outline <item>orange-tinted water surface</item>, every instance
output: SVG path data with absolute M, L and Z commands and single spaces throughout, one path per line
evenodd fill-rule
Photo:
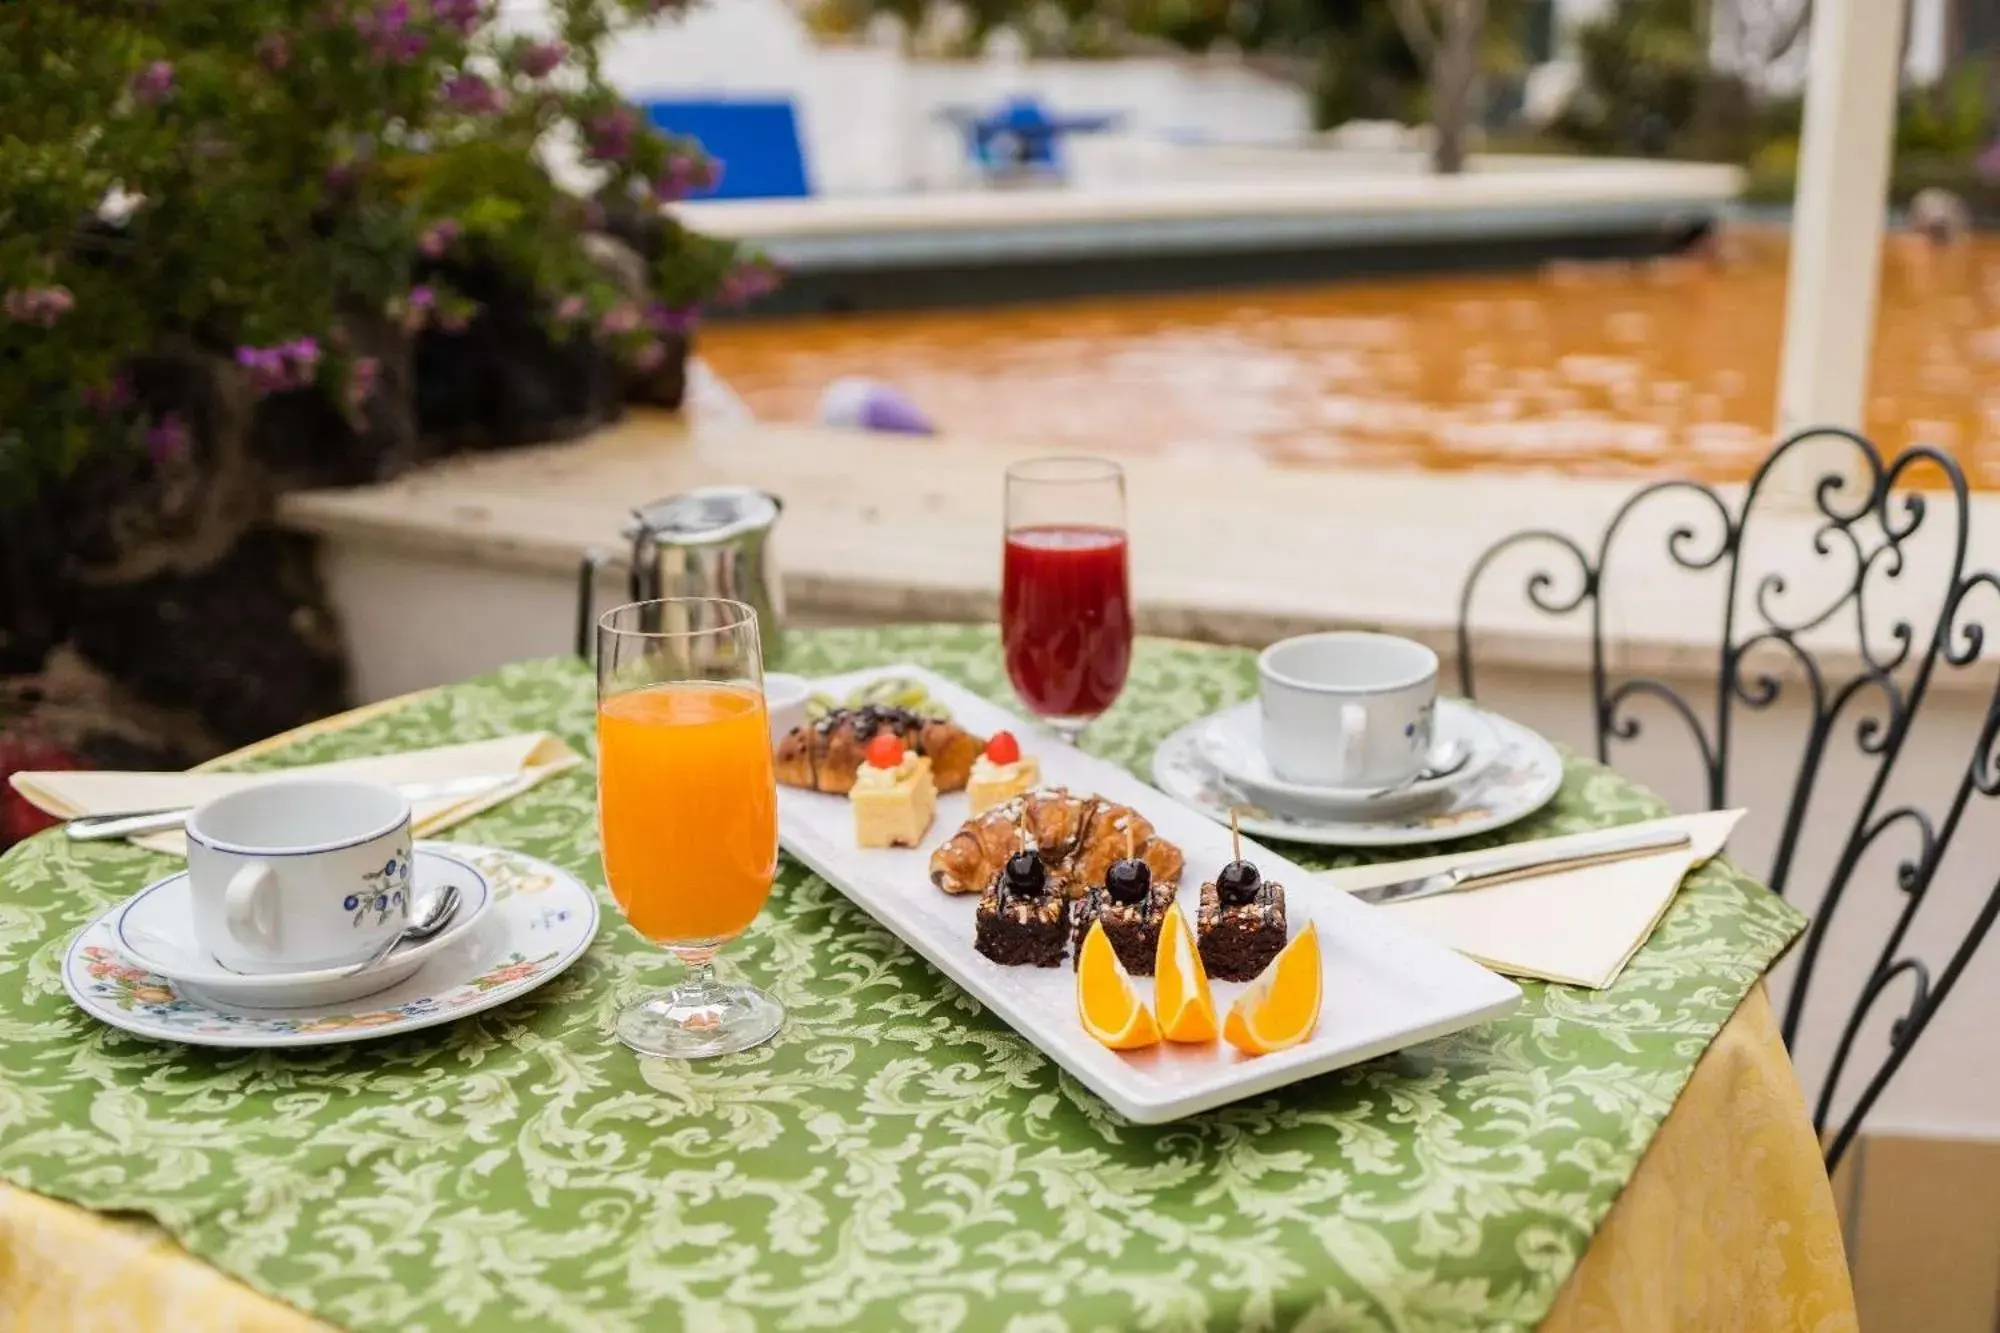
M 699 351 L 762 420 L 809 421 L 825 384 L 845 374 L 896 384 L 952 434 L 1037 443 L 1052 450 L 1112 447 L 1306 466 L 1537 470 L 1606 475 L 1679 475 L 1721 481 L 1745 478 L 1770 446 L 1786 279 L 1786 241 L 1774 231 L 1740 236 L 1731 262 L 1552 266 L 1538 273 L 1401 278 L 1262 291 L 1098 298 L 1028 307 L 812 318 L 706 328 Z M 1866 428 L 1885 449 L 1926 441 L 1954 453 L 1981 487 L 2000 487 L 2000 238 L 1981 237 L 1937 253 L 1897 236 L 1886 255 Z

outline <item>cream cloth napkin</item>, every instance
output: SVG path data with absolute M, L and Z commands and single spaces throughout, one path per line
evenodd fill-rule
M 210 772 L 23 771 L 12 774 L 10 783 L 29 803 L 58 818 L 198 805 L 215 797 L 277 778 L 336 776 L 393 784 L 448 781 L 485 775 L 514 774 L 512 782 L 470 795 L 412 802 L 413 830 L 419 837 L 436 833 L 531 788 L 549 776 L 582 763 L 582 757 L 553 733 L 524 733 L 489 740 L 249 774 Z M 136 836 L 130 841 L 153 850 L 184 855 L 184 836 L 177 831 Z
M 1685 875 L 1718 853 L 1743 812 L 1740 808 L 1617 826 L 1618 833 L 1657 829 L 1685 829 L 1693 842 L 1685 849 L 1383 906 L 1405 924 L 1501 973 L 1596 989 L 1610 986 L 1664 915 Z M 1317 878 L 1331 886 L 1351 891 L 1412 878 L 1491 857 L 1502 848 L 1330 871 Z M 1603 836 L 1608 830 L 1507 845 L 1506 852 L 1534 846 L 1556 852 Z

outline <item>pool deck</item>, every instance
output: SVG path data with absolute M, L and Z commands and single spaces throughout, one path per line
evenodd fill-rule
M 1366 171 L 1340 162 L 1341 155 L 1271 151 L 1245 156 L 1240 171 L 1216 178 L 1086 189 L 1011 189 L 856 198 L 699 202 L 679 206 L 683 219 L 703 232 L 754 243 L 794 271 L 1036 261 L 1189 249 L 1228 250 L 1381 242 L 1432 243 L 1553 233 L 1626 232 L 1724 208 L 1741 193 L 1746 176 L 1733 166 L 1575 158 L 1482 158 L 1466 174 L 1444 177 L 1385 166 L 1372 154 Z
M 615 532 L 633 505 L 707 483 L 747 483 L 770 489 L 786 502 L 777 549 L 793 614 L 803 621 L 992 620 L 997 604 L 1003 467 L 1034 450 L 961 438 L 912 439 L 761 425 L 696 428 L 665 414 L 639 414 L 584 441 L 453 460 L 381 486 L 294 494 L 282 502 L 282 521 L 354 551 L 570 581 L 585 549 L 617 545 Z M 1588 548 L 1636 483 L 1539 475 L 1302 471 L 1132 455 L 1120 457 L 1128 470 L 1134 582 L 1141 632 L 1252 646 L 1307 629 L 1369 625 L 1431 642 L 1450 660 L 1461 582 L 1492 542 L 1528 526 L 1570 532 Z M 1605 627 L 1616 671 L 1713 675 L 1720 627 L 1719 581 L 1676 570 L 1665 552 L 1671 522 L 1696 515 L 1697 531 L 1713 533 L 1713 512 L 1668 503 L 1618 551 Z M 1558 595 L 1574 587 L 1566 569 L 1544 557 L 1497 567 L 1475 614 L 1474 654 L 1481 670 L 1575 671 L 1587 663 L 1587 623 L 1579 616 L 1551 620 L 1525 604 L 1521 592 L 1533 567 L 1551 567 Z M 1795 609 L 1841 585 L 1837 562 L 1796 568 L 1822 521 L 1815 514 L 1760 508 L 1755 545 L 1777 552 L 1793 583 L 1780 606 Z M 1946 544 L 1919 538 L 1903 578 L 1878 584 L 1869 608 L 1879 636 L 1889 616 L 1905 612 L 1927 633 L 1925 562 Z M 2000 498 L 1974 496 L 1968 568 L 2000 568 Z M 1946 673 L 1936 688 L 1989 688 L 1970 673 Z M 1939 536 L 1946 506 L 1940 502 L 1924 536 Z M 2000 608 L 1983 602 L 1971 613 L 1992 621 Z

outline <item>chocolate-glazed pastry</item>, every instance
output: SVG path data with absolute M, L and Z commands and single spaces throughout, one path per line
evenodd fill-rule
M 777 782 L 834 794 L 848 793 L 864 760 L 867 743 L 883 729 L 895 733 L 911 751 L 930 759 L 933 779 L 940 792 L 962 791 L 985 741 L 951 721 L 923 716 L 906 709 L 874 704 L 861 707 L 836 709 L 817 721 L 796 727 L 778 743 L 774 755 Z
M 975 917 L 975 949 L 987 958 L 1004 965 L 1059 966 L 1065 953 L 1067 901 L 1055 891 L 1047 868 L 1036 853 L 1027 850 L 1011 856 L 983 893 Z
M 1132 975 L 1153 975 L 1162 923 L 1176 896 L 1175 885 L 1155 880 L 1147 863 L 1132 857 L 1112 863 L 1104 883 L 1071 904 L 1071 943 L 1079 951 L 1092 923 L 1101 922 L 1108 938 L 1125 969 Z
M 1234 981 L 1251 981 L 1265 969 L 1285 944 L 1288 932 L 1283 886 L 1264 880 L 1250 862 L 1239 860 L 1226 865 L 1213 882 L 1203 884 L 1197 920 L 1199 949 L 1204 967 L 1211 978 Z
M 1077 796 L 1056 787 L 1032 792 L 989 810 L 968 821 L 932 854 L 929 867 L 933 883 L 949 894 L 980 892 L 997 875 L 1006 859 L 1023 850 L 1036 851 L 1047 868 L 1055 892 L 1066 897 L 1081 897 L 1090 887 L 1103 884 L 1113 861 L 1129 856 L 1145 861 L 1154 881 L 1177 886 L 1183 867 L 1183 855 L 1175 845 L 1156 835 L 1151 823 L 1135 810 L 1095 796 Z

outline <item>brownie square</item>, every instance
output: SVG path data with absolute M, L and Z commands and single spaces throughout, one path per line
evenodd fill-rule
M 1050 884 L 1050 891 L 1037 895 L 1021 895 L 1006 889 L 1002 875 L 996 875 L 983 893 L 976 912 L 975 949 L 984 956 L 999 964 L 1059 967 L 1063 960 L 1068 937 L 1067 902 Z
M 1071 904 L 1073 961 L 1080 957 L 1081 946 L 1093 923 L 1101 920 L 1110 943 L 1128 973 L 1138 976 L 1154 975 L 1158 943 L 1164 918 L 1175 899 L 1175 886 L 1155 881 L 1145 898 L 1137 903 L 1123 903 L 1112 898 L 1103 886 L 1096 887 Z
M 1198 922 L 1199 952 L 1209 977 L 1229 981 L 1249 981 L 1259 975 L 1285 945 L 1287 938 L 1284 891 L 1277 883 L 1261 882 L 1254 898 L 1247 903 L 1223 905 L 1216 885 L 1212 881 L 1202 886 Z

